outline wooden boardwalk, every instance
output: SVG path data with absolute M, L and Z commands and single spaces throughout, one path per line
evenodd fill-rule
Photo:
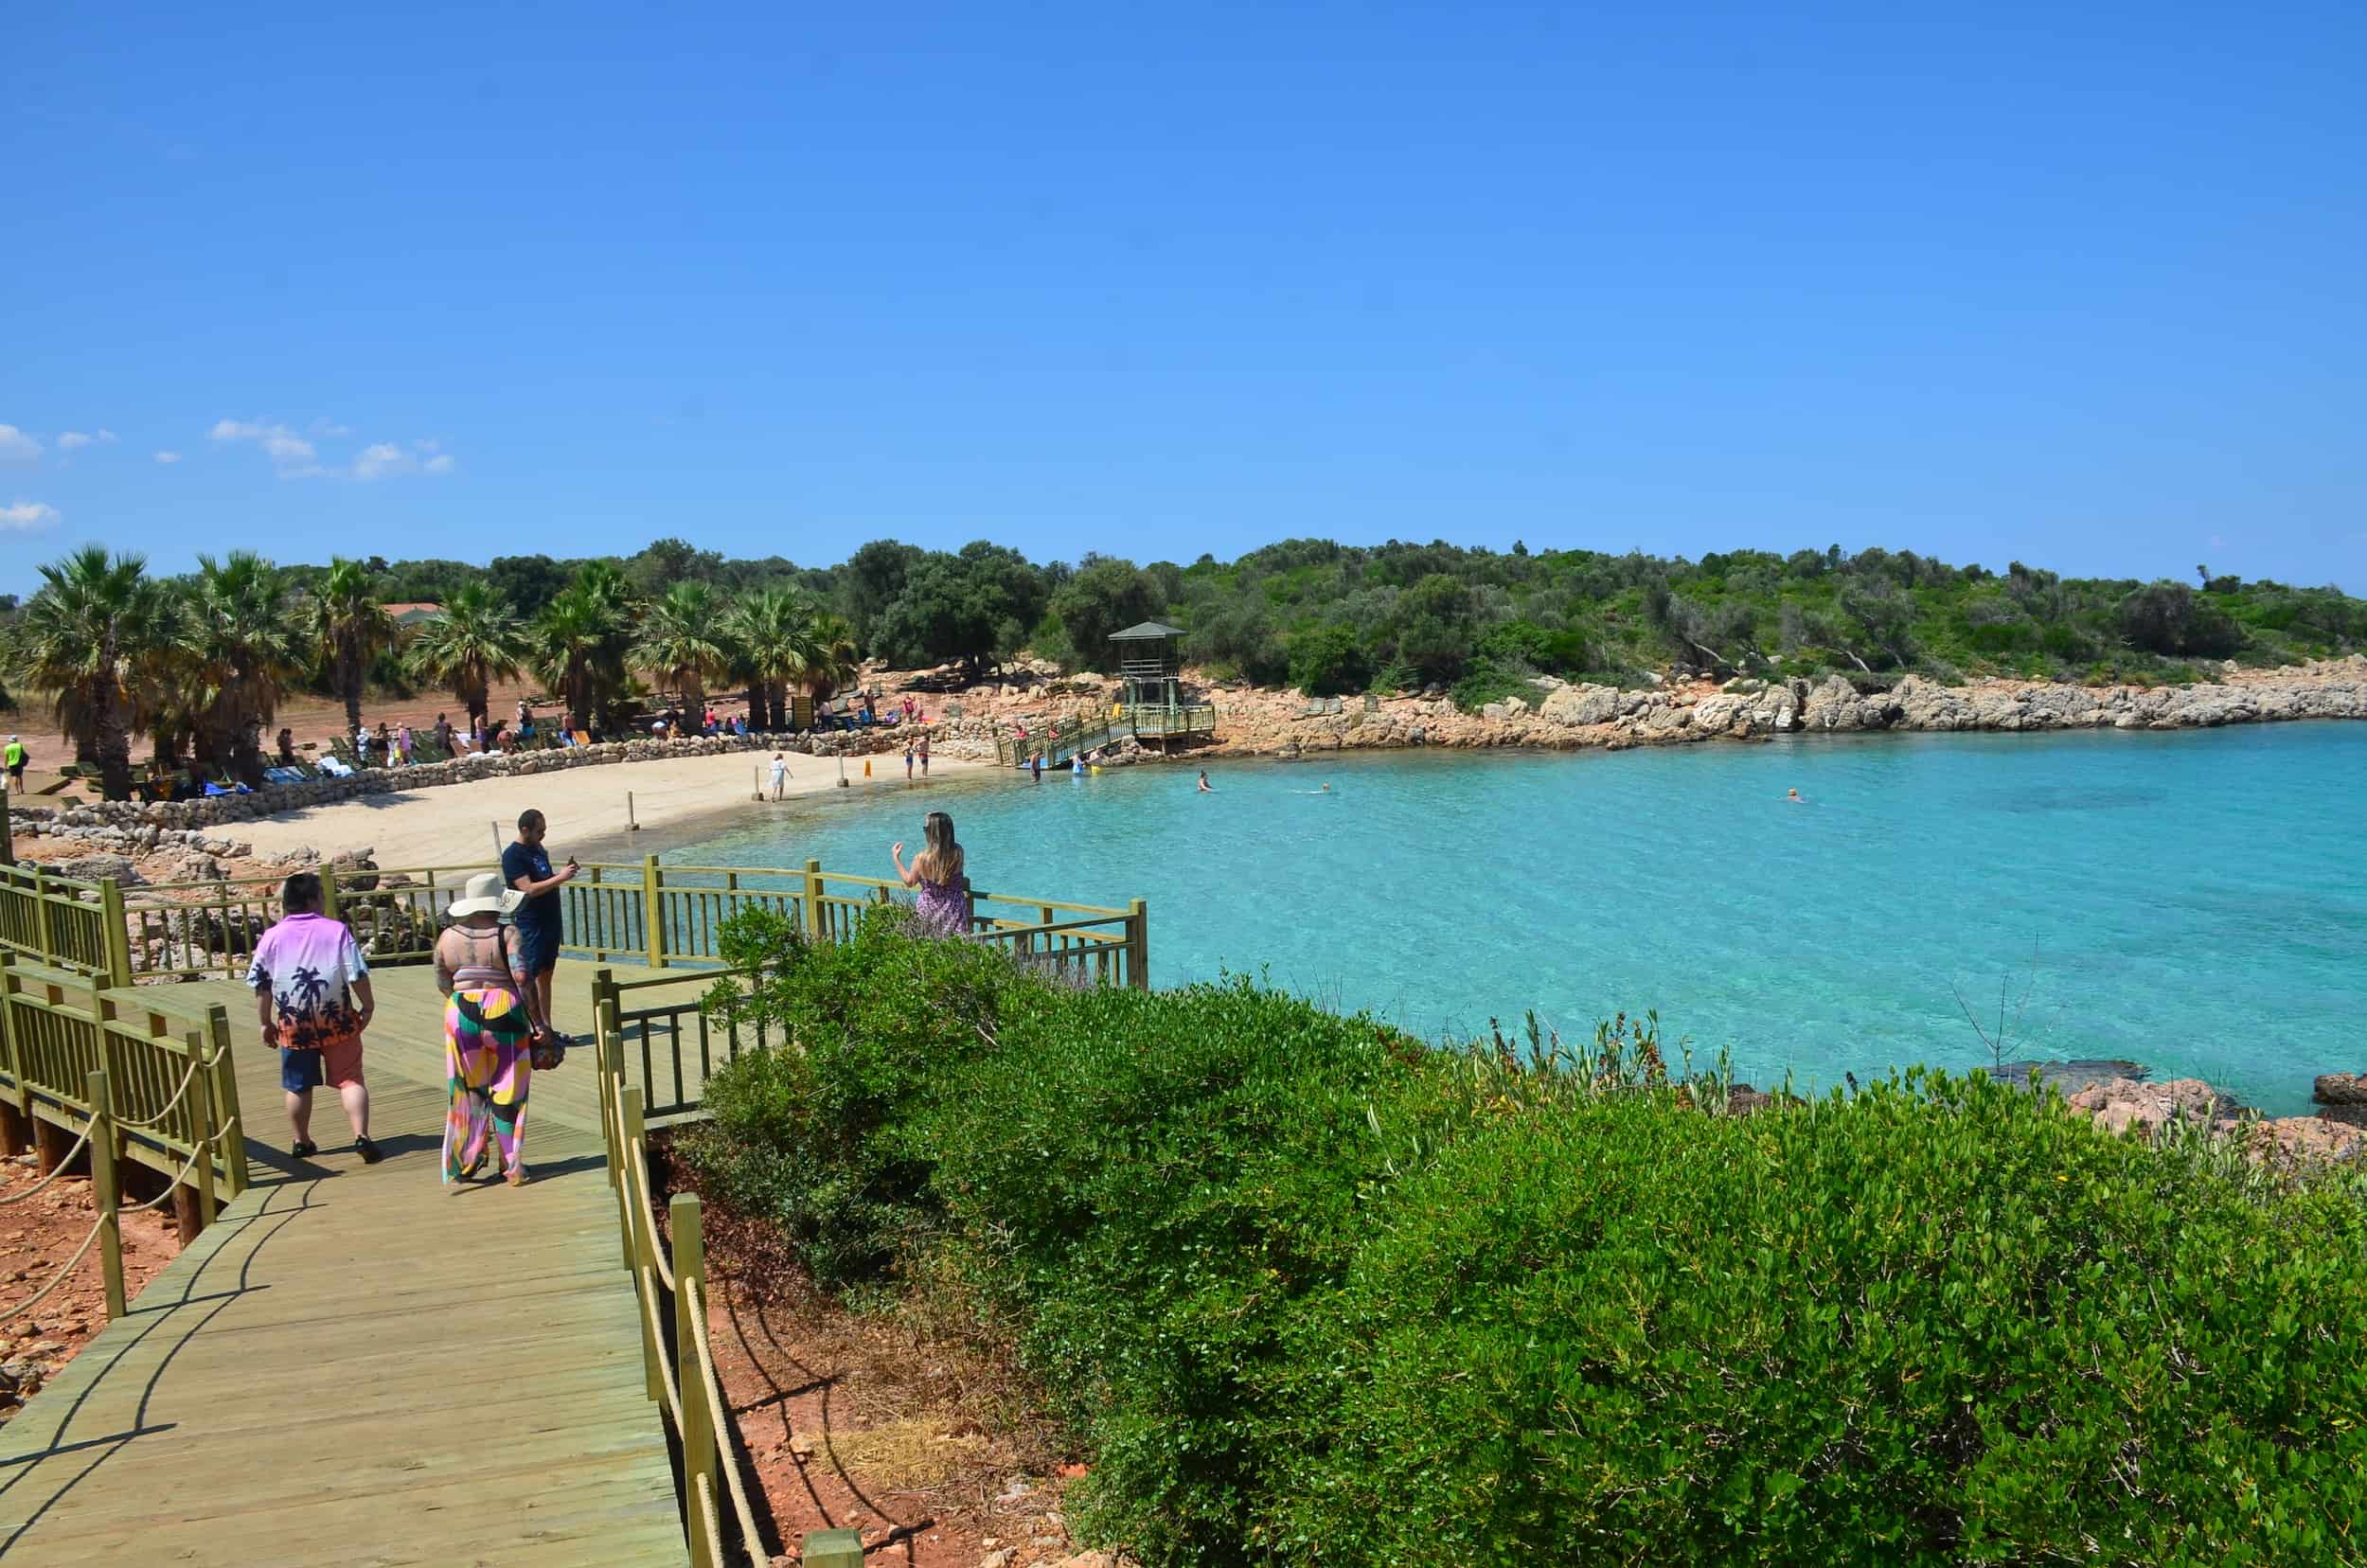
M 381 970 L 365 1060 L 382 1165 L 363 1167 L 332 1091 L 316 1092 L 311 1132 L 323 1154 L 292 1160 L 274 1054 L 256 1043 L 252 997 L 224 980 L 176 989 L 173 1001 L 228 1003 L 256 1182 L 0 1433 L 0 1561 L 43 1565 L 152 1561 L 185 1564 L 678 1564 L 687 1561 L 663 1417 L 648 1398 L 634 1292 L 621 1263 L 617 1206 L 607 1183 L 588 1046 L 533 1082 L 527 1128 L 528 1187 L 438 1184 L 444 1096 L 439 1000 L 425 968 Z M 590 965 L 565 962 L 560 973 L 559 1022 L 580 1038 L 591 1030 Z

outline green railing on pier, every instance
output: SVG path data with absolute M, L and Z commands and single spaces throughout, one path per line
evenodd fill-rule
M 1125 721 L 1131 733 L 1139 739 L 1180 739 L 1214 735 L 1217 727 L 1217 709 L 1210 704 L 1166 705 L 1137 704 L 1128 708 Z
M 226 1012 L 219 1003 L 194 1012 L 176 1008 L 152 988 L 115 988 L 96 976 L 21 960 L 14 952 L 0 952 L 0 1154 L 34 1153 L 38 1185 L 0 1202 L 16 1203 L 32 1196 L 87 1150 L 97 1218 L 74 1256 L 14 1311 L 22 1314 L 49 1293 L 95 1244 L 99 1249 L 107 1313 L 112 1320 L 127 1310 L 118 1217 L 125 1206 L 155 1207 L 170 1203 L 185 1243 L 215 1221 L 219 1205 L 247 1189 L 249 1168 Z M 156 1195 L 137 1206 L 124 1203 L 127 1167 L 142 1166 L 161 1178 Z
M 277 918 L 281 876 L 253 876 L 124 888 L 115 882 L 73 882 L 18 866 L 0 874 L 0 952 L 112 987 L 129 987 L 137 976 L 243 976 L 261 935 Z M 561 890 L 565 955 L 600 962 L 639 962 L 653 968 L 721 965 L 721 927 L 731 916 L 753 907 L 772 908 L 797 923 L 816 941 L 846 939 L 866 909 L 909 897 L 895 881 L 824 871 L 817 860 L 796 868 L 667 865 L 651 855 L 637 863 L 590 863 Z M 1138 900 L 1122 910 L 972 889 L 970 934 L 1077 979 L 1148 988 L 1148 964 L 1145 906 Z M 351 924 L 369 961 L 382 967 L 428 961 L 452 902 L 483 865 L 356 869 L 321 865 L 326 912 Z
M 1217 708 L 1211 704 L 1118 705 L 1101 715 L 1080 714 L 1056 721 L 1043 732 L 998 737 L 996 743 L 998 764 L 1023 768 L 1040 756 L 1047 767 L 1064 763 L 1082 752 L 1095 751 L 1129 736 L 1164 744 L 1169 741 L 1214 736 L 1217 729 Z

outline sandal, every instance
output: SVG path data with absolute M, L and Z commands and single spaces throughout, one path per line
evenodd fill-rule
M 318 1146 L 309 1140 L 297 1140 L 292 1144 L 289 1151 L 292 1157 L 301 1159 L 314 1157 L 318 1152 Z
M 510 1167 L 505 1178 L 506 1184 L 514 1188 L 526 1185 L 530 1178 L 525 1167 L 521 1164 Z
M 384 1157 L 383 1153 L 368 1136 L 357 1136 L 354 1147 L 364 1163 L 369 1165 L 380 1163 Z

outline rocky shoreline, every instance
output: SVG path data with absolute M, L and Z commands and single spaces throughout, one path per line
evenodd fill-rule
M 2355 656 L 2270 671 L 2225 671 L 2217 682 L 2180 686 L 2089 686 L 1997 680 L 1949 687 L 1910 674 L 1886 689 L 1865 690 L 1840 675 L 1774 683 L 1739 679 L 1720 685 L 1666 683 L 1629 689 L 1538 678 L 1532 697 L 1515 697 L 1468 715 L 1441 696 L 1352 699 L 1337 704 L 1316 704 L 1288 693 L 1219 689 L 1219 739 L 1192 749 L 1198 757 L 1287 756 L 1310 751 L 1436 747 L 1580 750 L 1760 739 L 1789 733 L 2036 733 L 2102 729 L 2159 731 L 2308 719 L 2367 719 L 2367 656 Z

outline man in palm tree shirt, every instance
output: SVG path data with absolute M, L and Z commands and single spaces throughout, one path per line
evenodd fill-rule
M 318 1152 L 309 1134 L 313 1090 L 326 1081 L 336 1088 L 355 1134 L 355 1149 L 365 1163 L 375 1164 L 383 1156 L 368 1136 L 369 1101 L 363 1072 L 363 1036 L 375 1008 L 366 964 L 349 927 L 322 914 L 323 889 L 319 875 L 303 871 L 286 879 L 282 890 L 283 918 L 260 938 L 245 979 L 258 997 L 263 1042 L 280 1050 L 282 1085 L 293 1136 L 290 1153 L 303 1159 Z

